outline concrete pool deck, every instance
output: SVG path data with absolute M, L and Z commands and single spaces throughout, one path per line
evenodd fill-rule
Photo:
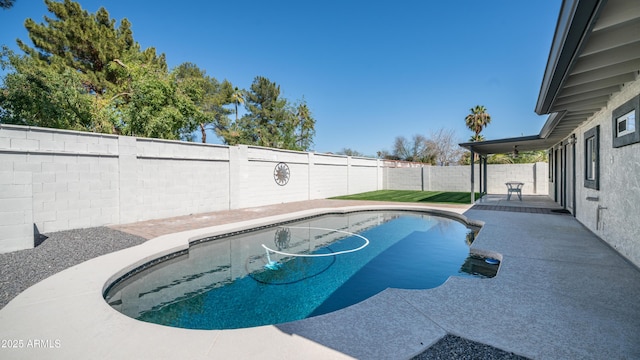
M 17 348 L 0 348 L 0 359 L 59 358 L 179 358 L 202 359 L 227 358 L 293 359 L 304 358 L 330 359 L 351 358 L 374 359 L 405 359 L 417 355 L 449 333 L 534 359 L 603 358 L 640 358 L 640 272 L 569 215 L 538 213 L 528 209 L 558 208 L 554 203 L 543 197 L 522 196 L 524 201 L 504 203 L 505 196 L 489 196 L 474 208 L 467 206 L 431 206 L 427 205 L 349 202 L 327 200 L 296 203 L 140 223 L 118 228 L 128 231 L 148 232 L 153 239 L 141 245 L 96 258 L 65 270 L 25 290 L 0 311 L 0 338 L 4 342 L 14 340 Z M 102 291 L 108 282 L 138 264 L 185 247 L 188 239 L 290 218 L 314 214 L 329 208 L 359 209 L 364 208 L 430 208 L 459 214 L 485 224 L 472 247 L 474 251 L 494 254 L 503 260 L 498 275 L 492 279 L 451 278 L 438 288 L 427 290 L 389 289 L 357 305 L 329 314 L 292 323 L 236 330 L 212 331 L 176 329 L 137 321 L 114 311 L 102 298 Z M 501 206 L 519 207 L 524 212 L 498 211 Z M 183 227 L 188 229 L 203 228 L 174 233 Z

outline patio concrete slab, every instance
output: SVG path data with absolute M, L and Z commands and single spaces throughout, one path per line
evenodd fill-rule
M 437 324 L 415 310 L 416 308 L 392 291 L 385 291 L 349 308 L 321 316 L 276 326 L 286 333 L 298 335 L 323 344 L 355 358 L 362 359 L 407 359 L 417 354 L 446 335 L 446 331 Z
M 65 270 L 29 288 L 0 310 L 0 339 L 22 340 L 22 348 L 0 348 L 0 359 L 135 358 L 180 358 L 203 359 L 226 358 L 294 359 L 301 358 L 333 359 L 354 358 L 406 359 L 419 353 L 448 333 L 536 359 L 601 358 L 640 359 L 640 272 L 569 215 L 553 215 L 477 210 L 468 210 L 463 216 L 485 223 L 471 249 L 475 252 L 493 254 L 502 261 L 498 275 L 492 279 L 451 278 L 438 288 L 427 290 L 388 289 L 361 303 L 340 311 L 292 323 L 235 330 L 185 330 L 145 323 L 127 317 L 110 308 L 102 298 L 103 288 L 115 277 L 159 255 L 187 247 L 189 239 L 327 211 L 387 208 L 422 209 L 426 207 L 407 204 L 371 205 L 348 203 L 341 205 L 318 202 L 293 205 L 291 214 L 286 211 L 287 204 L 243 213 L 259 214 L 247 219 L 237 214 L 214 214 L 215 221 L 236 216 L 236 220 L 160 236 L 141 245 L 97 258 Z M 188 217 L 175 222 L 166 222 L 162 230 L 166 233 L 179 226 L 188 228 Z M 450 211 L 451 216 L 464 212 L 468 207 L 434 207 L 438 211 Z M 555 205 L 538 197 L 533 199 L 541 207 Z M 45 340 L 45 344 L 33 345 L 33 340 Z
M 490 205 L 514 207 L 525 207 L 544 208 L 563 209 L 560 205 L 554 202 L 546 195 L 522 195 L 522 200 L 512 196 L 509 201 L 507 194 L 487 194 L 476 201 L 476 204 L 485 205 Z

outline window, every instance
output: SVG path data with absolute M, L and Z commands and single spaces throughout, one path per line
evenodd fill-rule
M 599 158 L 599 126 L 597 126 L 585 132 L 584 136 L 585 148 L 585 171 L 584 186 L 588 188 L 599 190 L 599 169 L 600 165 Z
M 640 142 L 640 95 L 639 95 L 625 103 L 613 111 L 612 115 L 613 125 L 613 129 L 612 133 L 613 137 L 613 147 L 616 148 Z
M 619 137 L 636 132 L 635 131 L 635 110 L 634 110 L 616 119 L 617 125 L 617 132 L 616 136 Z
M 596 150 L 595 152 L 596 146 L 594 145 L 595 141 L 595 137 L 591 137 L 586 140 L 586 149 L 587 163 L 586 180 L 596 180 L 595 174 L 596 170 Z

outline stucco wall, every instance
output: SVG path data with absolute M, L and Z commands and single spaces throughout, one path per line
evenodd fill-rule
M 640 232 L 637 220 L 640 209 L 640 142 L 618 148 L 612 148 L 612 112 L 623 103 L 640 94 L 640 78 L 634 82 L 626 84 L 621 91 L 613 96 L 606 107 L 577 129 L 575 133 L 576 141 L 576 218 L 582 223 L 630 260 L 640 267 Z M 584 133 L 598 125 L 600 126 L 600 182 L 599 191 L 584 186 L 585 168 L 585 152 Z M 607 209 L 598 210 L 599 206 Z M 598 211 L 600 215 L 598 222 Z

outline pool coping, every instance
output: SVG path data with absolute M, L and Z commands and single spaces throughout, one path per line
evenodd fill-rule
M 356 358 L 408 358 L 419 353 L 448 333 L 458 335 L 530 357 L 549 358 L 548 354 L 561 348 L 570 348 L 573 354 L 596 356 L 598 352 L 582 351 L 581 347 L 564 338 L 549 350 L 540 350 L 537 343 L 516 343 L 509 339 L 510 334 L 476 334 L 468 332 L 469 324 L 459 324 L 466 312 L 480 317 L 499 318 L 505 296 L 496 297 L 495 291 L 510 293 L 508 304 L 537 306 L 526 299 L 536 295 L 521 288 L 522 272 L 509 261 L 518 256 L 504 239 L 505 231 L 496 215 L 513 217 L 524 223 L 562 218 L 555 215 L 519 214 L 407 205 L 362 205 L 333 208 L 317 208 L 160 236 L 140 245 L 96 258 L 67 269 L 25 290 L 0 311 L 0 338 L 21 340 L 25 343 L 22 349 L 2 349 L 3 358 L 81 358 L 91 352 L 93 358 L 186 358 L 201 359 L 225 357 L 273 359 L 292 358 L 329 359 Z M 351 307 L 332 313 L 291 323 L 233 330 L 196 330 L 178 329 L 137 321 L 114 310 L 101 297 L 109 282 L 138 265 L 159 257 L 186 248 L 193 239 L 329 212 L 346 212 L 360 210 L 415 210 L 443 214 L 476 224 L 485 223 L 472 247 L 474 253 L 494 256 L 504 261 L 497 276 L 492 279 L 476 279 L 450 278 L 438 288 L 426 290 L 410 290 L 390 289 Z M 456 304 L 470 294 L 481 294 L 495 306 L 486 308 L 481 304 L 461 307 Z M 636 308 L 631 307 L 630 322 L 622 327 L 632 333 L 638 332 Z M 639 352 L 638 345 L 623 344 L 623 354 Z M 538 329 L 534 332 L 528 331 L 536 339 L 546 339 L 548 331 Z M 619 269 L 625 266 L 608 256 L 609 265 Z M 636 269 L 631 269 L 633 284 L 640 284 Z M 507 326 L 521 326 L 517 318 L 507 317 L 512 323 Z M 541 259 L 520 258 L 521 263 L 535 262 Z M 557 303 L 557 298 L 547 295 L 546 303 Z M 629 309 L 624 309 L 623 315 L 628 315 Z M 441 314 L 447 307 L 451 312 Z
M 159 253 L 155 259 L 148 260 L 148 258 L 142 259 L 122 269 L 109 278 L 103 289 L 104 295 L 114 283 L 143 266 L 161 258 L 171 257 L 175 254 L 185 253 L 192 246 L 203 242 L 212 241 L 206 239 L 222 236 L 229 236 L 257 230 L 266 227 L 270 227 L 294 221 L 298 221 L 319 216 L 337 214 L 346 214 L 355 212 L 391 210 L 396 211 L 420 212 L 456 220 L 470 227 L 480 228 L 485 224 L 481 221 L 475 221 L 464 216 L 450 208 L 442 208 L 419 206 L 393 205 L 371 205 L 367 206 L 360 205 L 336 208 L 320 208 L 305 210 L 283 215 L 277 215 L 226 225 L 221 225 L 164 235 L 150 240 L 163 242 L 168 237 L 179 237 L 182 241 L 186 236 L 186 243 L 182 243 Z M 474 254 L 485 257 L 491 257 L 501 260 L 501 254 L 481 249 L 472 249 Z M 458 211 L 466 210 L 458 207 Z
M 404 205 L 362 205 L 334 208 L 316 208 L 233 223 L 186 231 L 160 236 L 137 246 L 101 256 L 72 267 L 50 277 L 24 291 L 3 308 L 0 312 L 0 324 L 11 324 L 0 329 L 0 337 L 4 339 L 16 339 L 25 341 L 25 348 L 7 353 L 10 358 L 13 353 L 21 358 L 38 358 L 42 356 L 66 358 L 86 354 L 85 341 L 77 344 L 79 337 L 99 338 L 97 357 L 135 356 L 150 357 L 181 357 L 188 351 L 190 359 L 225 354 L 235 358 L 254 357 L 271 358 L 263 353 L 266 345 L 288 349 L 292 357 L 319 358 L 350 358 L 348 356 L 304 338 L 288 335 L 273 325 L 245 329 L 227 330 L 193 330 L 172 328 L 143 322 L 132 319 L 111 308 L 103 298 L 104 291 L 114 280 L 141 265 L 160 257 L 187 249 L 194 240 L 239 231 L 247 230 L 280 222 L 332 213 L 380 210 L 411 210 L 445 216 L 477 226 L 482 224 L 471 221 L 459 213 L 465 208 L 444 208 Z M 262 340 L 251 343 L 265 343 L 256 348 L 238 345 L 241 338 L 244 345 L 247 335 Z M 45 345 L 26 348 L 30 340 L 37 340 Z M 136 344 L 135 348 L 123 352 L 126 343 Z M 274 358 L 282 358 L 282 350 L 274 353 Z M 350 312 L 348 307 L 340 312 Z M 165 346 L 172 343 L 171 350 Z

